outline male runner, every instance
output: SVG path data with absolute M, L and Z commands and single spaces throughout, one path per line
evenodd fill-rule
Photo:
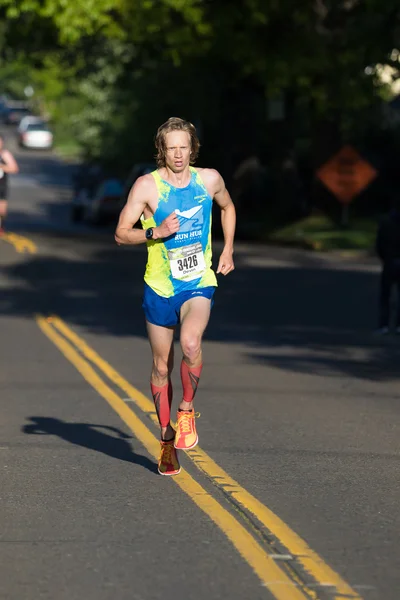
M 8 150 L 4 149 L 4 142 L 3 137 L 0 136 L 0 235 L 4 234 L 4 224 L 7 213 L 8 203 L 7 199 L 8 195 L 8 174 L 13 174 L 17 173 L 19 169 L 16 161 L 12 154 Z
M 138 179 L 130 191 L 127 202 L 121 213 L 115 236 L 117 244 L 138 244 L 147 242 L 148 258 L 145 274 L 145 285 L 143 305 L 153 358 L 150 384 L 161 429 L 161 452 L 157 470 L 163 475 L 174 475 L 181 472 L 176 449 L 188 450 L 198 444 L 193 403 L 202 368 L 202 337 L 209 320 L 213 296 L 217 282 L 211 263 L 211 215 L 213 199 L 220 206 L 224 241 L 224 246 L 216 272 L 226 275 L 234 269 L 233 248 L 236 218 L 234 206 L 220 174 L 216 170 L 190 167 L 197 157 L 200 145 L 195 128 L 191 123 L 178 118 L 171 118 L 159 127 L 155 141 L 157 152 L 157 170 Z M 174 329 L 180 323 L 180 342 L 183 355 L 180 369 L 183 391 L 183 397 L 178 409 L 176 431 L 170 425 L 170 416 L 172 397 L 171 373 L 173 368 L 173 345 Z M 143 230 L 132 228 L 140 218 Z

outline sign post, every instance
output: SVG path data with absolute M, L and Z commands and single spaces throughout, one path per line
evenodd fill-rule
M 344 146 L 341 150 L 328 161 L 317 171 L 316 175 L 320 180 L 342 205 L 342 225 L 347 226 L 349 222 L 349 203 L 374 180 L 378 173 L 376 169 L 361 157 L 357 151 L 350 146 Z

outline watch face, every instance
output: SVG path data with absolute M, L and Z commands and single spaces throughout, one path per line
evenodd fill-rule
M 152 239 L 153 234 L 153 230 L 154 229 L 150 228 L 146 230 L 146 238 L 148 239 Z

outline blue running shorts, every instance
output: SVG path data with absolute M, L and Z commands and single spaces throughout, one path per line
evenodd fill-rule
M 182 305 L 188 300 L 192 298 L 202 296 L 211 299 L 211 307 L 213 304 L 213 297 L 215 290 L 215 286 L 204 287 L 179 293 L 169 298 L 166 298 L 159 295 L 149 286 L 145 283 L 142 307 L 145 313 L 146 319 L 148 322 L 159 326 L 170 327 L 177 325 L 180 321 L 180 310 Z

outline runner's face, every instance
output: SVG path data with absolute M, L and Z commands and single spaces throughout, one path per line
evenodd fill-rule
M 190 135 L 184 131 L 173 131 L 166 134 L 165 138 L 166 146 L 166 166 L 176 173 L 182 172 L 190 163 L 190 154 L 191 150 L 190 143 Z

